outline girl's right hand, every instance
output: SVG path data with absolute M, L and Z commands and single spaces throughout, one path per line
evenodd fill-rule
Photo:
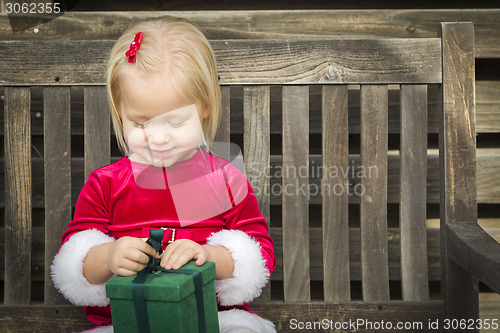
M 159 258 L 153 247 L 148 244 L 144 240 L 137 238 L 125 236 L 111 243 L 107 255 L 107 261 L 108 269 L 113 273 L 122 276 L 130 276 L 135 275 L 144 268 L 145 268 L 149 260 L 148 255 Z

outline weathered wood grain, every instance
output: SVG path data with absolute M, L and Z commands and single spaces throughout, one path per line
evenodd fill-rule
M 441 83 L 440 66 L 440 40 L 436 38 L 422 39 L 389 39 L 367 39 L 295 40 L 215 40 L 211 42 L 217 61 L 221 85 L 288 84 L 308 84 L 341 83 L 359 84 L 374 81 L 381 83 Z M 3 60 L 0 64 L 0 85 L 95 85 L 104 84 L 106 57 L 114 41 L 73 41 L 0 41 L 0 56 Z
M 309 101 L 308 86 L 285 86 L 283 92 L 283 168 L 294 168 L 297 172 L 285 174 L 282 179 L 282 189 L 281 193 L 282 199 L 283 252 L 284 298 L 286 302 L 302 302 L 310 300 L 309 231 L 308 193 L 303 190 L 308 188 L 309 133 L 308 127 Z
M 454 249 L 448 247 L 447 225 L 453 223 L 477 223 L 476 168 L 475 98 L 474 85 L 475 72 L 474 59 L 474 28 L 471 23 L 465 22 L 456 24 L 442 23 L 438 34 L 442 39 L 443 61 L 443 83 L 441 87 L 442 105 L 442 112 L 440 116 L 440 193 L 441 239 L 442 274 L 443 278 L 441 283 L 442 295 L 445 305 L 445 315 L 449 318 L 478 318 L 478 298 L 477 279 L 473 278 L 472 273 L 464 270 L 451 260 L 448 251 Z
M 500 244 L 495 240 L 482 228 L 476 222 L 465 222 L 461 223 L 447 223 L 447 238 L 448 254 L 453 261 L 459 263 L 460 266 L 484 283 L 495 292 L 500 293 Z
M 244 159 L 246 176 L 251 183 L 261 211 L 269 226 L 270 222 L 270 197 L 269 192 L 265 190 L 270 187 L 270 179 L 269 175 L 270 165 L 270 91 L 269 86 L 245 86 L 243 92 L 244 136 Z M 259 301 L 269 301 L 271 297 L 270 285 L 268 284 L 259 298 Z
M 429 321 L 437 321 L 442 322 L 442 301 L 428 301 L 426 302 L 371 302 L 329 303 L 316 302 L 288 304 L 281 302 L 273 302 L 266 304 L 252 306 L 251 310 L 262 316 L 271 320 L 275 323 L 278 332 L 296 332 L 299 328 L 299 323 L 303 324 L 302 330 L 309 332 L 387 332 L 396 330 L 396 322 L 409 322 L 416 326 L 406 329 L 397 329 L 398 332 L 434 332 L 427 327 Z M 391 330 L 376 328 L 374 322 L 381 322 L 382 320 L 386 323 L 391 322 L 393 326 Z M 326 319 L 327 327 L 320 326 L 322 319 Z M 349 324 L 361 320 L 365 321 L 357 325 Z M 318 325 L 309 327 L 305 325 Z M 335 326 L 340 324 L 345 326 Z
M 44 304 L 62 304 L 66 303 L 62 296 L 53 285 L 49 268 L 55 255 L 59 248 L 63 232 L 67 229 L 67 225 L 72 218 L 71 191 L 71 169 L 70 98 L 70 87 L 47 87 L 44 91 L 44 167 L 45 227 L 45 275 Z
M 325 171 L 322 176 L 322 184 L 327 190 L 322 192 L 323 259 L 324 275 L 324 293 L 325 301 L 331 302 L 350 301 L 349 264 L 349 235 L 348 204 L 349 198 L 344 186 L 349 182 L 347 174 L 341 173 L 339 177 L 332 177 Z M 348 95 L 347 86 L 331 86 L 322 87 L 322 129 L 322 165 L 326 171 L 336 166 L 344 171 L 348 170 L 349 155 L 348 136 L 348 111 L 347 107 Z
M 12 307 L 4 306 L 0 306 L 0 316 L 2 319 L 0 322 L 0 331 L 7 333 L 55 332 L 68 333 L 92 328 L 94 325 L 88 321 L 84 312 L 84 308 L 71 305 L 42 305 L 32 305 L 30 306 L 18 306 Z
M 361 170 L 365 170 L 365 175 L 361 179 L 362 192 L 360 205 L 362 276 L 363 301 L 380 301 L 389 300 L 388 266 L 387 247 L 387 161 L 388 157 L 387 116 L 387 103 L 388 87 L 381 85 L 362 85 L 361 93 Z M 367 170 L 375 170 L 376 174 L 372 177 L 368 177 Z
M 38 33 L 34 34 L 32 25 L 26 25 L 32 28 L 12 34 L 7 14 L 0 14 L 0 39 L 34 39 L 85 39 L 89 40 L 106 39 L 116 40 L 130 24 L 149 18 L 168 14 L 187 18 L 200 26 L 210 39 L 250 39 L 255 38 L 264 39 L 288 38 L 292 39 L 309 38 L 331 38 L 335 37 L 346 38 L 384 38 L 388 36 L 400 38 L 419 37 L 434 37 L 440 22 L 472 21 L 476 27 L 475 47 L 477 57 L 488 58 L 499 58 L 500 32 L 499 9 L 388 9 L 386 10 L 279 10 L 183 11 L 144 11 L 102 12 L 68 12 L 61 16 L 38 26 Z M 25 19 L 32 22 L 33 18 L 28 15 Z
M 230 148 L 229 150 L 231 124 L 230 109 L 230 105 L 231 95 L 229 86 L 221 87 L 221 100 L 222 104 L 220 124 L 214 139 L 218 151 L 220 151 L 218 155 L 219 156 L 228 160 L 230 159 Z
M 312 322 L 319 321 L 325 318 L 334 322 L 344 322 L 348 324 L 350 319 L 354 321 L 361 319 L 365 319 L 365 325 L 347 331 L 354 332 L 381 332 L 381 330 L 366 330 L 366 323 L 381 321 L 395 323 L 399 321 L 404 322 L 418 322 L 423 324 L 423 329 L 430 322 L 438 320 L 442 323 L 444 316 L 438 312 L 443 305 L 442 301 L 412 302 L 396 302 L 362 303 L 358 302 L 348 303 L 318 303 L 314 302 L 297 304 L 288 304 L 277 301 L 266 304 L 253 304 L 250 309 L 263 317 L 273 320 L 279 332 L 296 332 L 297 330 L 292 330 L 290 324 L 292 319 L 302 322 Z M 61 333 L 78 331 L 93 327 L 91 323 L 86 319 L 83 308 L 75 306 L 28 306 L 10 307 L 0 306 L 0 331 L 8 333 L 14 332 L 18 333 L 49 332 L 56 326 Z M 480 301 L 481 319 L 493 319 L 500 310 L 500 303 L 495 301 Z M 21 324 L 17 318 L 25 319 Z M 425 329 L 418 331 L 426 333 Z M 334 331 L 325 329 L 325 332 Z M 427 332 L 436 332 L 435 329 Z
M 31 276 L 30 267 L 31 261 L 32 223 L 31 212 L 32 208 L 31 201 L 32 184 L 31 173 L 31 144 L 29 111 L 30 107 L 30 87 L 7 87 L 5 91 L 5 135 L 4 139 L 5 173 L 5 268 L 4 305 L 29 305 L 31 296 Z
M 429 300 L 429 292 L 427 272 L 426 237 L 426 212 L 427 158 L 427 85 L 401 85 L 401 109 L 400 186 L 401 191 L 400 198 L 400 226 L 402 270 L 402 289 L 403 299 L 409 301 Z
M 106 87 L 84 87 L 84 103 L 85 107 L 84 116 L 84 154 L 85 158 L 84 173 L 85 182 L 89 174 L 94 170 L 105 165 L 109 164 L 111 151 L 110 140 L 110 115 L 108 109 Z

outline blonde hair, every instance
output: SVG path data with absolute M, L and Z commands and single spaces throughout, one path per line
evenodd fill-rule
M 106 79 L 109 105 L 114 129 L 119 147 L 125 155 L 128 151 L 124 138 L 121 118 L 116 106 L 120 104 L 119 78 L 126 66 L 136 66 L 143 75 L 160 70 L 165 64 L 166 55 L 169 60 L 169 77 L 177 92 L 191 100 L 199 101 L 207 109 L 209 114 L 202 122 L 202 127 L 208 149 L 214 139 L 221 116 L 221 98 L 214 53 L 206 37 L 196 25 L 186 19 L 170 16 L 163 16 L 136 23 L 130 26 L 115 43 L 111 51 L 108 63 Z M 137 51 L 135 62 L 129 63 L 125 54 L 138 31 L 143 33 L 143 37 L 140 47 Z

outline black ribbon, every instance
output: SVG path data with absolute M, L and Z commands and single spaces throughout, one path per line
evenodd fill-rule
M 206 327 L 203 296 L 203 285 L 201 273 L 197 270 L 188 269 L 166 270 L 160 266 L 160 259 L 149 256 L 149 260 L 147 266 L 137 274 L 137 276 L 132 282 L 132 292 L 138 328 L 140 333 L 150 333 L 150 329 L 147 312 L 144 288 L 144 284 L 150 272 L 174 273 L 185 274 L 193 276 L 195 287 L 195 292 L 197 303 L 199 330 L 200 333 L 206 333 Z M 161 254 L 161 243 L 163 236 L 163 229 L 154 229 L 150 231 L 150 237 L 147 241 L 147 243 L 154 247 L 155 251 Z

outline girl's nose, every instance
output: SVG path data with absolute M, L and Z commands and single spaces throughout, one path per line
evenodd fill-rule
M 148 140 L 152 146 L 160 146 L 170 141 L 170 134 L 168 130 L 163 126 L 158 126 L 158 124 L 151 124 L 146 130 L 148 138 Z

